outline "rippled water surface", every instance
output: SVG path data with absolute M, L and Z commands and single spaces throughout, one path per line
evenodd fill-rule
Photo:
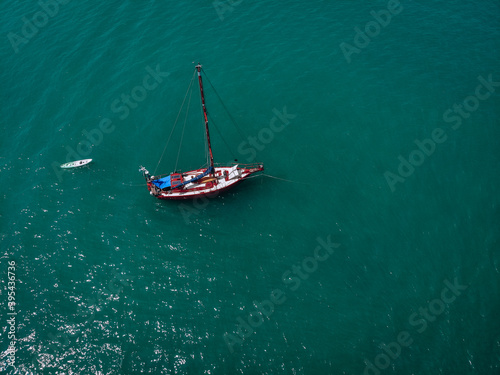
M 7 1 L 0 5 L 1 135 L 0 139 L 1 319 L 0 373 L 11 374 L 494 374 L 500 373 L 500 236 L 499 162 L 500 114 L 500 6 L 498 1 L 356 1 L 129 1 L 88 2 Z M 215 161 L 265 162 L 267 174 L 286 180 L 258 177 L 209 202 L 160 202 L 149 195 L 137 170 L 141 164 L 154 173 L 198 60 L 232 116 L 227 115 L 211 86 L 205 81 Z M 199 98 L 193 94 L 194 114 L 188 115 L 178 169 L 198 168 L 204 163 L 203 128 L 199 113 Z M 177 128 L 156 173 L 173 171 L 182 131 Z M 91 165 L 64 173 L 58 166 L 63 162 L 92 157 Z M 15 369 L 9 363 L 10 326 L 15 327 Z M 9 311 L 9 271 L 15 275 L 15 303 Z

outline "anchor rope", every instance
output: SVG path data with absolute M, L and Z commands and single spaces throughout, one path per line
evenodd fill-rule
M 303 184 L 313 186 L 313 184 L 306 183 L 302 182 L 294 181 L 270 175 L 266 174 L 258 174 L 260 175 L 256 175 L 245 178 L 248 179 L 258 177 L 266 177 L 283 181 L 298 184 Z

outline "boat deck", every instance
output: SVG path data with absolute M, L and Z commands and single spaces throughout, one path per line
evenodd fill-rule
M 172 189 L 164 190 L 160 189 L 150 182 L 148 184 L 151 194 L 160 199 L 192 199 L 204 196 L 217 196 L 221 191 L 225 190 L 250 176 L 250 175 L 263 170 L 263 165 L 259 164 L 254 164 L 250 165 L 238 165 L 214 167 L 214 175 L 208 175 L 197 181 L 185 185 L 175 189 L 175 184 Z M 182 173 L 182 180 L 187 181 L 203 173 L 206 169 L 198 169 Z

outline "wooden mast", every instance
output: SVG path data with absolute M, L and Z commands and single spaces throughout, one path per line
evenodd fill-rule
M 207 113 L 206 109 L 205 102 L 203 87 L 201 73 L 201 68 L 203 67 L 199 63 L 196 67 L 198 74 L 200 90 L 201 96 L 202 106 L 205 122 L 205 126 L 208 146 L 210 159 L 210 165 L 212 169 L 212 174 L 215 174 L 214 168 L 214 164 L 212 152 L 209 132 L 208 121 Z

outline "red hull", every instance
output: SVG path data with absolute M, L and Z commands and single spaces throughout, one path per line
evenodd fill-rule
M 147 186 L 150 194 L 161 200 L 190 200 L 200 198 L 214 198 L 227 191 L 252 175 L 259 172 L 263 171 L 264 167 L 261 165 L 256 165 L 246 166 L 242 168 L 237 168 L 237 166 L 229 167 L 215 167 L 215 177 L 207 179 L 216 180 L 205 183 L 202 181 L 191 184 L 179 189 L 161 190 L 151 183 L 155 178 L 148 179 Z M 200 169 L 184 173 L 185 176 L 191 176 L 202 173 L 204 169 Z

